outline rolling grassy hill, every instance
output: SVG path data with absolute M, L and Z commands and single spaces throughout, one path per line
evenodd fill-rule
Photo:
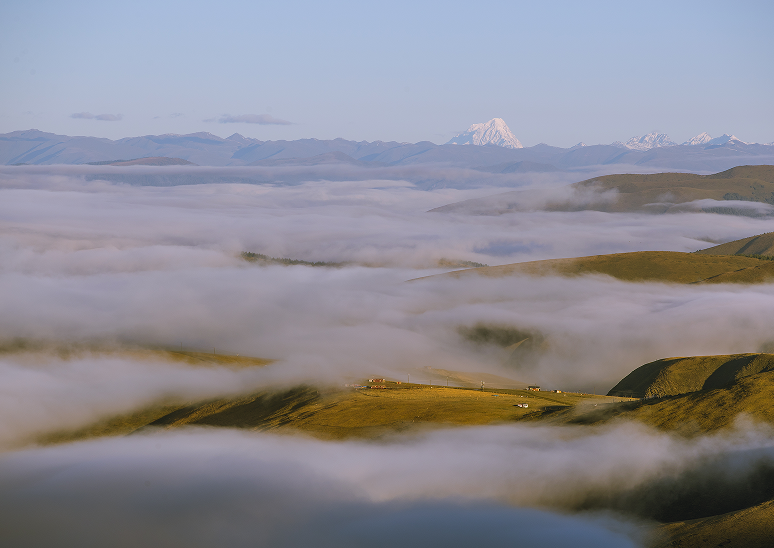
M 662 359 L 644 365 L 636 369 L 616 385 L 608 394 L 612 396 L 627 396 L 641 398 L 650 398 L 677 395 L 704 390 L 712 390 L 722 388 L 745 377 L 774 371 L 774 354 L 760 353 L 730 355 L 681 357 Z
M 124 435 L 150 428 L 175 428 L 185 426 L 205 426 L 301 432 L 325 439 L 374 439 L 388 434 L 436 427 L 467 426 L 513 422 L 550 409 L 569 408 L 580 404 L 592 406 L 605 402 L 631 401 L 626 398 L 570 393 L 536 392 L 527 390 L 448 387 L 386 381 L 377 383 L 382 389 L 369 388 L 300 386 L 284 389 L 265 390 L 235 397 L 218 398 L 194 402 L 164 402 L 129 414 L 108 418 L 80 430 L 53 434 L 40 441 L 47 443 L 58 443 L 94 437 Z
M 551 193 L 545 189 L 519 190 L 447 204 L 429 211 L 439 213 L 455 213 L 479 215 L 496 215 L 528 210 L 563 211 L 595 210 L 614 213 L 635 212 L 659 214 L 675 212 L 696 211 L 753 216 L 771 214 L 757 207 L 753 203 L 774 205 L 774 165 L 754 165 L 737 167 L 711 175 L 699 175 L 691 173 L 621 174 L 601 176 L 575 183 L 566 188 L 570 193 Z M 715 202 L 685 205 L 698 200 L 714 200 Z M 738 201 L 751 203 L 741 205 Z
M 709 255 L 736 255 L 766 257 L 770 257 L 774 258 L 774 233 L 767 233 L 722 244 L 695 252 L 698 254 Z
M 674 205 L 702 199 L 725 200 L 739 200 L 774 204 L 774 165 L 738 166 L 713 175 L 699 175 L 687 173 L 662 173 L 645 175 L 631 174 L 608 175 L 576 183 L 575 188 L 595 188 L 603 191 L 616 190 L 619 198 L 602 209 L 609 211 L 621 212 L 644 211 L 663 213 L 671 209 Z
M 642 366 L 623 379 L 609 392 L 609 396 L 620 397 L 624 395 L 645 398 L 634 401 L 598 405 L 593 408 L 551 408 L 543 409 L 526 418 L 557 424 L 593 425 L 621 419 L 638 421 L 660 429 L 691 436 L 720 430 L 733 426 L 741 415 L 753 420 L 774 424 L 774 359 L 774 354 L 757 353 L 719 356 L 704 356 L 662 359 Z
M 570 418 L 568 422 L 592 424 L 616 418 L 635 419 L 659 428 L 690 434 L 708 432 L 731 426 L 742 414 L 752 420 L 774 423 L 774 354 L 738 354 L 723 356 L 703 356 L 665 359 L 646 364 L 635 370 L 610 391 L 610 395 L 630 394 L 653 397 L 647 400 L 597 408 L 591 413 Z M 719 485 L 713 485 L 708 492 L 687 501 L 689 508 L 677 509 L 678 513 L 698 512 L 699 517 L 692 519 L 667 519 L 668 523 L 660 527 L 661 539 L 653 544 L 656 548 L 718 546 L 760 548 L 771 546 L 774 535 L 774 500 L 772 496 L 772 473 L 770 465 L 759 464 L 748 482 L 738 482 L 731 486 L 732 494 Z
M 688 284 L 695 283 L 757 283 L 774 279 L 774 262 L 746 256 L 728 256 L 662 251 L 642 251 L 575 258 L 553 259 L 461 270 L 438 275 L 457 278 L 465 276 L 476 275 L 495 278 L 518 275 L 537 276 L 577 276 L 595 274 L 607 275 L 624 281 L 641 282 L 646 281 Z

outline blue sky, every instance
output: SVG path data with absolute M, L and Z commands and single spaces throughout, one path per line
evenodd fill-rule
M 774 1 L 593 2 L 351 2 L 345 1 L 223 2 L 2 1 L 0 8 L 0 132 L 34 128 L 58 133 L 116 138 L 135 135 L 208 131 L 225 137 L 235 132 L 262 139 L 332 138 L 444 142 L 473 123 L 501 116 L 526 147 L 542 142 L 560 146 L 606 143 L 653 131 L 665 132 L 678 142 L 704 131 L 716 136 L 728 131 L 747 141 L 774 142 Z M 245 121 L 288 121 L 292 124 L 249 123 Z

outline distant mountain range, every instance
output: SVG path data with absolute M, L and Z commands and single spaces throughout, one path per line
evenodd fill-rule
M 585 145 L 581 143 L 570 148 L 555 147 L 544 144 L 524 148 L 502 120 L 494 119 L 485 124 L 476 124 L 451 141 L 457 144 L 437 145 L 427 141 L 415 143 L 304 139 L 292 141 L 263 141 L 235 134 L 225 139 L 209 133 L 152 135 L 114 140 L 92 137 L 72 137 L 32 130 L 0 134 L 0 165 L 105 164 L 124 162 L 139 164 L 178 165 L 188 162 L 203 166 L 309 166 L 337 164 L 364 167 L 414 166 L 431 164 L 461 167 L 493 173 L 516 173 L 576 170 L 591 166 L 623 164 L 647 168 L 695 171 L 718 171 L 741 165 L 774 163 L 774 145 L 750 144 L 728 135 L 713 139 L 708 134 L 702 134 L 679 146 L 663 134 L 652 134 L 609 145 Z
M 650 150 L 654 148 L 676 146 L 679 144 L 672 141 L 667 134 L 653 132 L 641 137 L 634 137 L 623 143 L 619 142 L 613 143 L 613 145 L 634 150 Z M 725 134 L 716 138 L 712 138 L 708 133 L 704 132 L 681 144 L 685 146 L 720 146 L 732 142 L 740 144 L 751 144 L 744 142 L 732 135 Z M 774 143 L 768 143 L 769 146 L 774 145 Z
M 502 118 L 494 118 L 488 122 L 480 124 L 473 124 L 464 132 L 457 135 L 445 144 L 469 144 L 481 146 L 500 146 L 505 148 L 518 149 L 523 148 L 522 144 L 511 131 Z M 662 147 L 678 146 L 678 144 L 670 139 L 668 135 L 664 133 L 653 132 L 641 137 L 637 136 L 632 138 L 625 142 L 615 141 L 612 146 L 634 150 L 645 151 Z M 709 146 L 722 145 L 731 142 L 742 144 L 750 144 L 744 142 L 732 135 L 725 134 L 720 137 L 712 138 L 708 133 L 704 132 L 681 144 L 688 146 L 698 146 L 705 145 Z M 581 142 L 571 148 L 588 146 Z

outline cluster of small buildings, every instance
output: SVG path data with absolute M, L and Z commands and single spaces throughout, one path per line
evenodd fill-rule
M 367 383 L 375 383 L 373 384 L 345 384 L 344 387 L 350 387 L 356 389 L 387 389 L 386 384 L 380 384 L 388 382 L 383 378 L 370 378 Z M 395 381 L 395 384 L 403 384 L 399 381 Z

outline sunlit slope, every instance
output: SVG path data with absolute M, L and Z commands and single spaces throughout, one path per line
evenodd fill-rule
M 604 207 L 595 206 L 594 209 L 602 209 L 613 212 L 641 211 L 664 212 L 670 209 L 673 205 L 701 199 L 751 201 L 774 204 L 774 166 L 767 165 L 737 167 L 718 173 L 705 176 L 687 173 L 662 173 L 645 175 L 635 174 L 621 174 L 598 177 L 574 184 L 578 188 L 595 188 L 603 191 L 616 190 L 618 194 L 618 199 Z
M 609 406 L 605 408 L 599 408 L 589 413 L 568 418 L 568 422 L 575 424 L 595 424 L 614 419 L 633 419 L 663 430 L 675 431 L 685 434 L 694 434 L 711 432 L 733 426 L 740 416 L 753 420 L 774 424 L 774 373 L 767 372 L 743 378 L 726 387 L 712 390 L 700 391 L 680 395 Z
M 99 436 L 123 435 L 149 428 L 175 428 L 187 426 L 202 426 L 302 432 L 326 439 L 375 438 L 388 434 L 426 428 L 492 424 L 519 421 L 533 414 L 539 414 L 549 409 L 568 408 L 576 405 L 618 401 L 623 399 L 582 394 L 537 392 L 524 390 L 447 388 L 405 383 L 383 382 L 384 389 L 322 388 L 303 386 L 281 390 L 266 390 L 237 397 L 219 398 L 184 404 L 162 404 L 100 422 L 75 432 L 65 432 L 45 438 L 44 442 L 53 443 Z
M 553 259 L 461 270 L 440 275 L 450 277 L 458 277 L 474 275 L 489 277 L 502 277 L 518 275 L 539 276 L 553 275 L 558 276 L 575 276 L 595 274 L 602 274 L 626 281 L 646 281 L 680 283 L 756 283 L 774 279 L 774 262 L 743 256 L 721 256 L 662 251 L 643 251 L 562 259 Z
M 774 257 L 774 233 L 767 233 L 722 244 L 695 252 L 699 254 L 712 255 L 757 255 L 761 256 Z
M 774 354 L 760 353 L 747 354 L 683 357 L 667 358 L 648 363 L 636 369 L 622 380 L 609 392 L 609 396 L 625 396 L 641 398 L 661 397 L 683 394 L 700 390 L 711 390 L 724 387 L 744 377 L 766 372 L 774 371 Z
M 740 354 L 734 355 L 664 359 L 641 366 L 611 390 L 609 394 L 648 394 L 649 399 L 598 406 L 592 409 L 548 409 L 529 418 L 560 424 L 599 424 L 613 420 L 636 420 L 657 428 L 690 435 L 715 431 L 732 426 L 743 415 L 745 419 L 774 424 L 774 354 Z
M 239 400 L 219 400 L 186 407 L 154 421 L 150 426 L 173 427 L 188 425 L 251 428 L 263 430 L 286 427 L 329 438 L 373 437 L 393 432 L 399 432 L 423 426 L 454 426 L 499 423 L 519 420 L 528 413 L 548 407 L 569 406 L 595 397 L 572 394 L 550 394 L 511 390 L 483 391 L 479 390 L 387 383 L 385 389 L 362 389 L 325 393 L 312 388 L 300 388 L 280 393 L 251 395 Z M 596 400 L 603 401 L 609 399 L 597 395 Z M 517 407 L 517 404 L 528 404 L 528 408 Z

